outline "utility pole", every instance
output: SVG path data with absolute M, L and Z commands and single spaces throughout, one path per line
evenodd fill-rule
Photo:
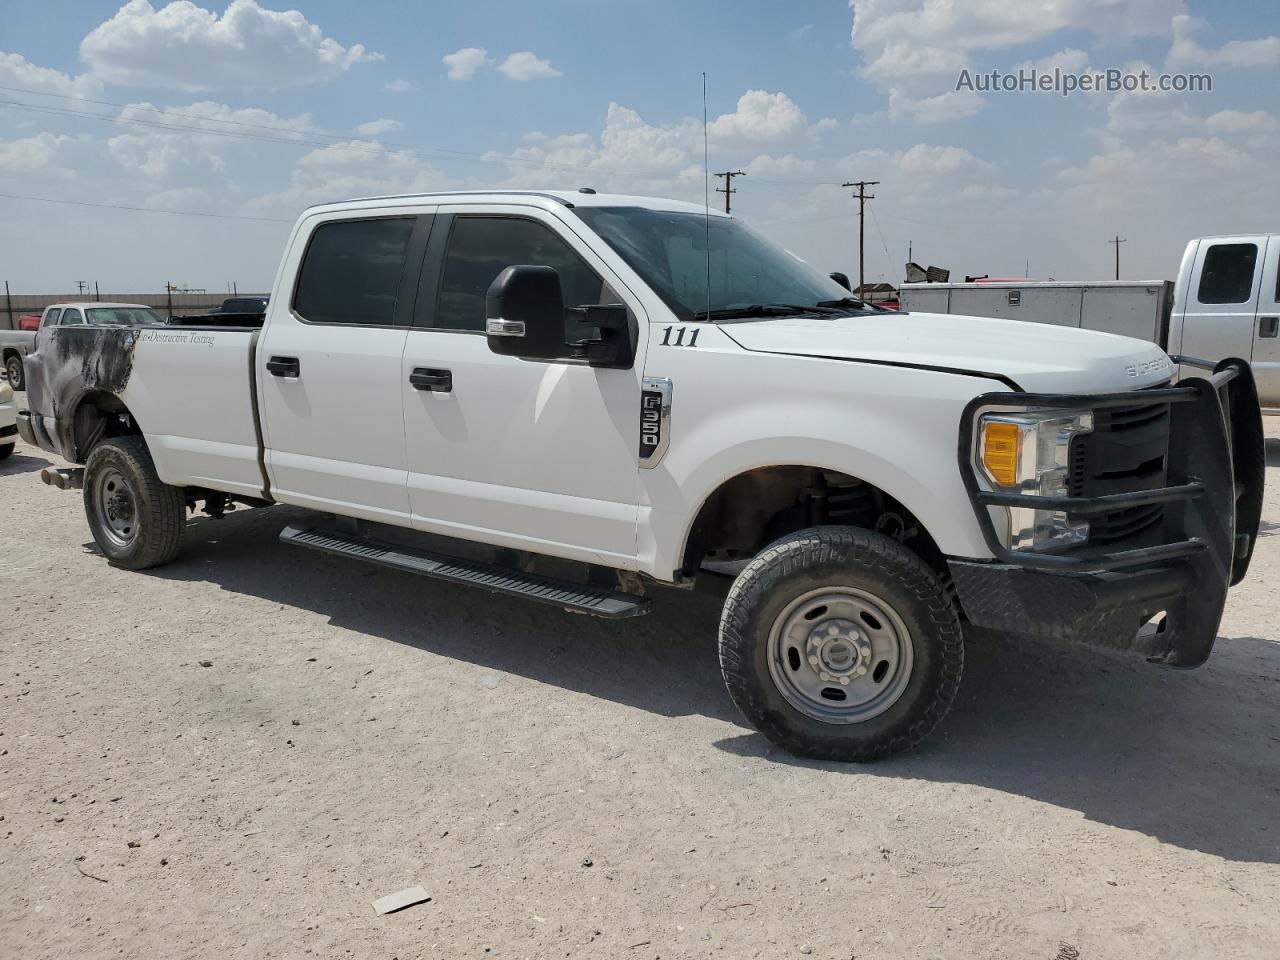
M 88 285 L 86 281 L 80 280 L 81 281 L 76 281 L 79 295 L 84 296 L 86 289 Z
M 1115 278 L 1118 282 L 1120 278 L 1120 244 L 1128 240 L 1117 235 L 1114 240 L 1106 241 L 1115 246 Z
M 727 171 L 714 174 L 714 176 L 724 179 L 725 185 L 723 189 L 717 187 L 715 192 L 719 192 L 725 194 L 725 210 L 726 214 L 731 213 L 731 194 L 736 193 L 736 189 L 732 188 L 732 181 L 734 177 L 746 176 L 745 172 L 740 170 L 734 171 Z
M 95 301 L 101 302 L 101 299 L 98 281 L 95 280 L 94 283 L 95 297 Z
M 909 239 L 908 244 L 908 262 L 913 262 L 913 241 Z
M 866 194 L 866 187 L 877 185 L 880 181 L 863 181 L 847 182 L 841 185 L 846 188 L 856 187 L 858 191 L 854 196 L 859 202 L 859 237 L 858 246 L 859 268 L 859 280 L 857 296 L 861 298 L 864 294 L 864 274 L 865 270 L 864 257 L 865 223 L 865 204 L 867 200 L 874 199 L 874 194 Z

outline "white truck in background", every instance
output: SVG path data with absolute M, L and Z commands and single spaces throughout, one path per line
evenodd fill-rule
M 1096 282 L 1016 281 L 903 284 L 900 298 L 901 310 L 1005 318 L 1113 333 L 1149 340 L 1172 354 L 1215 362 L 1229 356 L 1250 360 L 1263 410 L 1270 414 L 1280 414 L 1280 234 L 1205 237 L 1190 241 L 1184 252 L 1176 281 L 1100 281 Z M 1189 375 L 1194 368 L 1184 364 L 1182 372 Z
M 735 218 L 687 203 L 580 191 L 413 195 L 348 201 L 305 210 L 289 238 L 265 315 L 230 325 L 191 317 L 160 326 L 53 326 L 26 363 L 30 407 L 18 417 L 23 438 L 84 467 L 45 472 L 47 482 L 81 488 L 91 534 L 109 562 L 134 570 L 177 559 L 189 510 L 220 516 L 232 503 L 310 507 L 312 520 L 284 528 L 281 539 L 300 546 L 610 618 L 646 613 L 652 587 L 717 582 L 728 592 L 719 628 L 719 666 L 735 704 L 766 737 L 797 755 L 867 761 L 917 744 L 953 703 L 965 660 L 962 624 L 1132 650 L 1170 667 L 1196 667 L 1210 656 L 1229 586 L 1245 577 L 1260 522 L 1264 469 L 1261 417 L 1247 362 L 1228 358 L 1175 383 L 1176 366 L 1159 347 L 1135 339 L 999 320 L 875 311 Z

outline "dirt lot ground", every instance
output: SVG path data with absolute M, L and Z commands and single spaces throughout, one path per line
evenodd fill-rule
M 192 522 L 183 559 L 144 575 L 110 568 L 94 550 L 77 497 L 39 484 L 40 452 L 24 447 L 0 467 L 0 581 L 7 610 L 0 648 L 0 958 L 499 957 L 1131 958 L 1280 956 L 1280 646 L 1275 614 L 1280 562 L 1280 469 L 1269 470 L 1268 518 L 1250 579 L 1231 595 L 1218 648 L 1208 667 L 1182 675 L 1104 652 L 988 641 L 971 644 L 961 698 L 945 726 L 916 753 L 866 767 L 801 762 L 773 750 L 739 720 L 717 676 L 714 599 L 672 592 L 651 617 L 613 625 L 283 547 L 274 536 L 294 512 L 278 508 Z M 433 899 L 390 916 L 375 916 L 371 900 L 422 883 Z M 1280 439 L 1270 440 L 1269 459 L 1280 468 Z

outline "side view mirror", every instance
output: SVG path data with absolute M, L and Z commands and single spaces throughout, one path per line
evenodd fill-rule
M 557 359 L 568 355 L 565 325 L 565 311 L 558 272 L 552 266 L 514 265 L 504 269 L 489 287 L 486 296 L 486 334 L 489 347 L 495 353 L 529 359 Z
M 490 350 L 501 355 L 533 360 L 581 359 L 596 367 L 629 368 L 634 364 L 636 340 L 632 319 L 623 304 L 597 304 L 565 308 L 558 272 L 550 266 L 512 265 L 503 270 L 489 287 L 486 296 L 486 336 Z
M 837 271 L 829 274 L 830 278 L 845 289 L 851 292 L 851 285 L 849 279 L 846 274 Z

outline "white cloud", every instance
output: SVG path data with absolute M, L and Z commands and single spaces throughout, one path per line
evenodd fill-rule
M 1246 112 L 1234 110 L 1224 110 L 1209 116 L 1205 121 L 1207 129 L 1212 133 L 1224 135 L 1239 134 L 1265 134 L 1280 130 L 1280 121 L 1275 117 L 1263 111 Z
M 937 123 L 966 118 L 979 112 L 985 104 L 984 99 L 972 91 L 949 91 L 935 96 L 915 99 L 896 87 L 889 90 L 888 116 L 890 120 L 909 120 L 925 124 Z
M 259 6 L 255 0 L 232 0 L 221 16 L 185 0 L 177 0 L 157 10 L 146 0 L 129 0 L 116 14 L 89 33 L 81 42 L 80 54 L 94 75 L 107 83 L 197 91 L 212 90 L 271 90 L 332 80 L 357 63 L 383 59 L 358 43 L 345 48 L 297 11 L 272 11 Z
M 763 90 L 749 90 L 738 98 L 735 111 L 718 117 L 709 124 L 709 137 L 721 140 L 739 140 L 759 142 L 783 140 L 796 136 L 805 131 L 808 125 L 804 114 L 791 98 L 784 93 L 770 93 Z
M 519 51 L 511 54 L 496 68 L 510 79 L 524 82 L 532 79 L 545 78 L 552 78 L 562 76 L 561 72 L 553 67 L 549 59 L 540 58 L 530 51 Z
M 992 164 L 979 158 L 969 151 L 960 147 L 935 145 L 921 143 L 904 150 L 891 152 L 881 149 L 872 149 L 855 152 L 839 160 L 836 167 L 844 174 L 878 178 L 885 181 L 891 176 L 914 182 L 921 178 L 944 176 L 952 180 L 960 176 L 981 177 L 994 173 L 996 169 Z
M 47 132 L 43 132 L 33 137 L 9 141 L 0 141 L 0 171 L 13 174 L 37 172 L 46 170 L 52 166 L 61 145 L 72 139 L 67 136 L 56 136 Z
M 478 70 L 493 63 L 484 48 L 466 47 L 442 57 L 442 62 L 446 65 L 448 78 L 452 80 L 467 80 L 472 79 Z
M 1023 61 L 1012 68 L 1012 72 L 1017 72 L 1023 70 L 1034 70 L 1042 74 L 1051 74 L 1056 70 L 1060 70 L 1064 73 L 1079 74 L 1087 71 L 1090 59 L 1089 54 L 1082 50 L 1074 48 L 1068 48 L 1045 57 L 1032 61 Z
M 407 93 L 416 89 L 415 84 L 406 79 L 396 79 L 386 83 L 383 89 L 388 92 L 400 94 Z
M 1207 25 L 1203 20 L 1186 15 L 1172 17 L 1173 42 L 1168 59 L 1169 66 L 1203 66 L 1268 67 L 1280 64 L 1280 36 L 1271 36 L 1247 40 L 1230 41 L 1215 49 L 1203 47 L 1193 36 Z
M 38 92 L 74 97 L 96 97 L 101 95 L 103 88 L 102 83 L 96 78 L 88 75 L 72 76 L 53 69 L 36 66 L 17 53 L 0 53 L 0 85 Z
M 397 120 L 385 118 L 381 118 L 360 124 L 355 127 L 355 132 L 362 137 L 375 138 L 392 133 L 400 132 L 403 128 L 403 124 Z
M 773 156 L 769 154 L 761 154 L 756 157 L 744 168 L 748 176 L 768 177 L 793 175 L 812 172 L 817 164 L 813 159 L 803 158 L 790 153 L 779 156 Z
M 888 95 L 890 119 L 929 123 L 969 116 L 984 108 L 984 100 L 971 91 L 955 92 L 955 80 L 977 52 L 1008 49 L 1040 41 L 1066 30 L 1083 31 L 1105 38 L 1167 34 L 1171 16 L 1185 12 L 1183 0 L 983 0 L 848 0 L 853 11 L 852 45 L 863 57 L 862 73 Z M 1078 61 L 1078 51 L 1068 50 L 1056 55 L 1064 66 Z

